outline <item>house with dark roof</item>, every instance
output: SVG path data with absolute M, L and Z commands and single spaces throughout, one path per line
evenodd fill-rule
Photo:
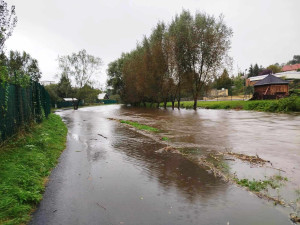
M 273 75 L 268 75 L 263 79 L 254 84 L 254 90 L 253 99 L 276 99 L 288 96 L 289 91 L 289 87 L 288 86 L 289 82 L 281 79 Z

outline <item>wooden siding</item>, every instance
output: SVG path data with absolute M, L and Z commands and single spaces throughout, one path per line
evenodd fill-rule
M 258 95 L 257 97 L 260 99 L 264 99 L 264 96 L 274 96 L 274 98 L 278 98 L 283 97 L 288 95 L 289 88 L 287 84 L 280 84 L 282 85 L 276 84 L 278 85 L 270 85 L 258 86 L 254 87 L 254 93 L 255 91 Z

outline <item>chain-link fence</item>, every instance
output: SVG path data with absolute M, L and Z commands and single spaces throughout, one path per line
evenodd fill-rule
M 0 84 L 0 142 L 4 141 L 8 137 L 19 131 L 21 129 L 33 122 L 41 122 L 45 118 L 47 118 L 51 111 L 51 107 L 50 98 L 48 93 L 43 86 L 36 82 L 32 82 L 29 86 L 24 88 L 17 85 L 9 84 Z

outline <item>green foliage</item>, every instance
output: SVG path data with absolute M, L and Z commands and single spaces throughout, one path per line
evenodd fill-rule
M 290 65 L 296 64 L 300 63 L 300 55 L 294 55 L 292 60 L 288 61 L 287 64 Z
M 162 137 L 161 140 L 165 141 L 169 141 L 170 139 L 167 137 Z
M 186 96 L 191 96 L 197 100 L 207 83 L 211 81 L 214 75 L 223 65 L 230 47 L 230 39 L 232 35 L 232 30 L 225 23 L 222 16 L 216 18 L 207 14 L 198 12 L 193 15 L 187 10 L 183 10 L 180 14 L 176 16 L 168 26 L 161 22 L 158 23 L 149 37 L 144 37 L 142 42 L 136 45 L 136 49 L 126 54 L 122 54 L 121 58 L 109 64 L 108 71 L 109 78 L 108 85 L 114 89 L 114 93 L 119 94 L 124 102 L 134 105 L 144 104 L 146 102 L 158 103 L 169 100 L 174 101 Z
M 43 123 L 31 128 L 28 134 L 9 141 L 5 146 L 1 147 L 0 156 L 0 224 L 26 224 L 30 219 L 29 213 L 33 210 L 42 198 L 42 194 L 44 190 L 45 182 L 45 178 L 49 175 L 51 170 L 56 165 L 57 160 L 65 146 L 67 128 L 59 116 L 52 114 Z
M 119 122 L 127 124 L 136 128 L 140 130 L 144 130 L 154 132 L 158 132 L 159 130 L 159 129 L 152 127 L 146 125 L 140 124 L 137 122 L 128 121 L 124 120 L 122 120 Z
M 243 94 L 244 92 L 244 83 L 245 81 L 242 75 L 243 74 L 239 74 L 238 76 L 233 78 L 233 82 L 234 86 L 232 90 L 232 94 L 235 95 Z
M 289 180 L 285 177 L 283 177 L 279 174 L 271 177 L 266 180 L 257 180 L 253 179 L 252 181 L 248 179 L 242 179 L 234 178 L 234 181 L 239 185 L 245 187 L 247 187 L 250 191 L 259 192 L 263 190 L 265 190 L 270 187 L 273 189 L 277 189 L 283 185 L 285 184 L 282 182 L 285 182 Z
M 109 63 L 107 71 L 108 78 L 109 77 L 107 81 L 107 85 L 112 87 L 113 89 L 112 94 L 116 95 L 116 94 L 120 95 L 122 92 L 124 84 L 123 85 L 122 70 L 125 57 L 125 54 L 122 54 L 121 58 L 117 59 L 117 60 L 110 63 Z
M 88 54 L 85 49 L 83 49 L 77 53 L 73 53 L 70 55 L 62 56 L 58 58 L 60 71 L 66 77 L 70 78 L 74 78 L 76 87 L 75 94 L 78 100 L 76 105 L 74 105 L 74 109 L 78 109 L 79 102 L 86 97 L 85 93 L 88 93 L 84 89 L 87 85 L 91 86 L 93 82 L 92 80 L 94 75 L 99 74 L 102 63 L 101 58 Z
M 223 88 L 227 89 L 231 91 L 231 86 L 233 86 L 233 80 L 230 78 L 228 73 L 226 69 L 224 69 L 222 75 L 220 77 L 216 78 L 212 86 L 217 89 L 219 90 Z M 231 93 L 228 94 L 231 95 Z
M 270 70 L 274 73 L 273 74 L 281 72 L 281 68 L 282 69 L 278 64 L 274 64 L 269 66 L 266 68 Z
M 266 100 L 244 101 L 204 101 L 198 102 L 198 107 L 200 108 L 213 109 L 229 109 L 250 110 L 270 112 L 300 112 L 300 98 L 294 95 L 289 97 L 276 100 Z M 192 109 L 193 107 L 193 102 L 191 101 L 183 101 L 180 106 L 181 108 Z M 167 102 L 167 107 L 171 107 L 171 102 Z M 175 107 L 177 107 L 177 103 L 175 103 Z
M 72 91 L 71 82 L 67 75 L 66 74 L 62 74 L 59 82 L 57 85 L 57 92 L 59 93 L 57 93 L 60 98 L 65 98 L 72 97 L 74 96 L 70 96 L 70 95 Z
M 51 101 L 52 107 L 54 107 L 54 104 L 57 102 L 63 100 L 59 97 L 58 93 L 58 89 L 57 91 L 58 87 L 57 87 L 58 85 L 56 84 L 52 84 L 45 86 L 45 88 L 49 94 Z
M 250 191 L 259 192 L 266 189 L 268 186 L 270 182 L 269 180 L 258 180 L 258 181 L 254 179 L 252 181 L 247 179 L 243 179 L 239 180 L 240 179 L 235 178 L 236 183 L 241 186 L 249 188 Z
M 9 72 L 10 79 L 14 84 L 21 85 L 25 86 L 26 84 L 22 82 L 24 82 L 31 80 L 38 82 L 41 77 L 41 72 L 39 68 L 38 61 L 30 56 L 30 54 L 29 54 L 24 51 L 21 53 L 17 51 L 10 51 L 9 55 L 7 59 L 7 65 Z

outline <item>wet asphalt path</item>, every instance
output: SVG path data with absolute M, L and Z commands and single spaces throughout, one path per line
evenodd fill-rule
M 279 210 L 241 189 L 220 180 L 190 161 L 179 155 L 154 153 L 162 146 L 108 118 L 126 116 L 128 120 L 133 110 L 129 112 L 119 106 L 103 106 L 99 107 L 86 108 L 75 111 L 71 110 L 59 112 L 69 129 L 66 149 L 62 154 L 57 167 L 53 170 L 43 198 L 30 224 L 52 225 L 65 224 L 90 224 L 112 225 L 123 224 L 168 224 L 172 225 L 181 224 L 233 224 L 291 224 L 284 212 Z

